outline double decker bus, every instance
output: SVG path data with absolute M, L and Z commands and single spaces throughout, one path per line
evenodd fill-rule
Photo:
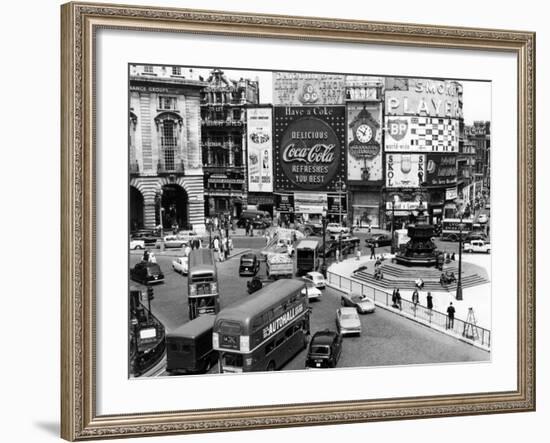
M 460 225 L 462 222 L 462 234 L 463 238 L 469 233 L 473 231 L 474 227 L 478 227 L 479 225 L 474 226 L 473 219 L 466 219 L 452 218 L 445 218 L 442 220 L 441 231 L 441 239 L 449 241 L 458 241 L 460 234 Z
M 191 251 L 189 255 L 188 264 L 188 301 L 189 319 L 192 320 L 202 315 L 216 315 L 219 311 L 219 297 L 217 271 L 215 261 L 211 250 L 200 248 Z
M 302 292 L 306 282 L 294 279 L 285 279 L 276 281 L 258 291 L 253 295 L 222 310 L 216 317 L 213 330 L 213 348 L 219 352 L 219 372 L 234 373 L 260 371 L 271 371 L 279 369 L 288 361 L 307 346 L 307 337 L 310 332 L 310 312 L 308 298 L 306 292 Z
M 302 275 L 312 271 L 318 271 L 320 263 L 320 258 L 322 255 L 322 242 L 317 239 L 308 238 L 299 242 L 296 248 L 297 266 L 297 275 Z

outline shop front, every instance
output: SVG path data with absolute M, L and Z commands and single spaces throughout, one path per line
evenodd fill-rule
M 361 227 L 372 227 L 376 228 L 380 227 L 381 219 L 380 215 L 381 209 L 381 195 L 380 191 L 358 190 L 351 190 L 350 195 L 351 205 L 350 214 L 352 218 L 354 226 Z

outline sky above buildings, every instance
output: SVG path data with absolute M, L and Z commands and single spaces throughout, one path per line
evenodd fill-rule
M 470 125 L 475 121 L 491 121 L 491 83 L 486 81 L 467 81 L 459 80 L 463 87 L 463 112 L 465 124 Z M 260 103 L 269 104 L 273 103 L 272 88 L 272 71 L 259 71 L 241 70 L 223 69 L 227 78 L 233 80 L 237 80 L 241 77 L 259 81 L 260 89 Z M 206 79 L 209 75 L 210 69 L 193 69 Z

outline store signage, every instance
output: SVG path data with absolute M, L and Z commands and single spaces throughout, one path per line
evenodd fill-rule
M 328 214 L 335 214 L 346 213 L 347 203 L 346 194 L 341 194 L 341 196 L 336 195 L 334 196 L 328 196 Z
M 382 131 L 382 108 L 381 103 L 358 103 L 356 104 L 350 104 L 346 107 L 347 111 L 348 129 L 347 127 L 348 150 L 347 162 L 348 180 L 366 181 L 377 181 L 382 180 L 382 157 L 381 153 Z
M 404 79 L 403 83 L 404 87 L 399 89 L 386 89 L 385 96 L 385 109 L 386 115 L 406 116 L 408 115 L 457 118 L 462 118 L 462 109 L 459 99 L 459 94 L 462 88 L 457 82 L 451 81 L 424 79 Z
M 401 201 L 393 203 L 389 200 L 386 204 L 386 210 L 392 210 L 409 211 L 421 209 L 427 210 L 425 202 L 415 201 Z
M 456 161 L 456 154 L 451 155 L 433 154 L 427 154 L 426 179 L 427 184 L 432 185 L 447 185 L 456 183 L 457 172 Z
M 446 190 L 446 192 L 445 196 L 446 200 L 453 200 L 457 199 L 458 196 L 457 189 L 458 188 L 454 187 Z
M 273 192 L 272 125 L 272 108 L 247 108 L 247 115 L 248 167 L 248 184 L 250 192 L 265 192 L 269 193 Z
M 296 192 L 294 195 L 294 207 L 296 213 L 309 214 L 320 214 L 327 210 L 328 204 L 328 199 L 326 193 L 302 193 Z
M 294 208 L 294 194 L 276 194 L 275 197 L 276 210 L 279 212 L 293 212 Z
M 424 182 L 425 172 L 425 155 L 421 154 L 386 154 L 386 186 L 389 188 L 399 188 L 403 187 L 412 188 L 417 188 Z
M 325 190 L 334 189 L 334 179 L 342 173 L 345 156 L 343 138 L 345 116 L 343 107 L 294 108 L 290 107 L 275 108 L 275 138 L 277 162 L 276 167 L 276 189 L 302 189 L 313 190 L 320 189 Z
M 385 152 L 427 152 L 454 153 L 458 152 L 459 144 L 459 123 L 457 119 L 428 117 L 392 117 L 390 116 L 385 118 L 386 135 L 385 138 Z
M 275 106 L 286 105 L 290 106 L 319 105 L 343 105 L 345 92 L 345 76 L 341 75 L 310 73 L 273 72 L 273 102 Z

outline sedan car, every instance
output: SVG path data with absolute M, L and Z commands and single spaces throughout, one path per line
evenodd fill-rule
M 176 257 L 172 262 L 172 266 L 175 272 L 180 272 L 178 273 L 183 274 L 187 275 L 188 271 L 188 258 L 189 257 L 186 256 L 182 257 Z
M 391 245 L 391 236 L 390 234 L 382 233 L 378 233 L 376 234 L 372 234 L 368 236 L 365 240 L 366 245 L 369 247 L 374 244 L 374 247 L 387 246 Z
M 308 284 L 304 289 L 302 289 L 301 293 L 306 295 L 308 296 L 308 300 L 320 300 L 322 296 L 322 292 L 318 289 L 312 284 Z
M 357 312 L 361 314 L 372 313 L 375 311 L 375 305 L 374 301 L 366 296 L 352 293 L 353 294 L 343 294 L 341 298 L 341 305 L 345 307 L 351 307 L 356 308 Z
M 463 245 L 463 250 L 466 252 L 471 252 L 469 253 L 475 252 L 490 253 L 491 251 L 491 245 L 489 242 L 482 240 L 472 240 L 471 242 L 465 243 Z
M 259 269 L 260 263 L 256 254 L 252 253 L 246 253 L 241 256 L 240 261 L 239 272 L 239 276 L 255 276 Z
M 348 307 L 338 308 L 336 314 L 336 323 L 337 331 L 342 335 L 360 335 L 362 330 L 361 323 L 359 316 L 356 309 Z
M 326 288 L 326 283 L 325 279 L 321 273 L 317 272 L 307 272 L 303 278 L 311 285 L 312 285 L 317 288 L 322 289 Z
M 157 248 L 161 248 L 161 244 L 164 243 L 164 248 L 181 248 L 185 246 L 189 243 L 188 239 L 181 237 L 177 235 L 168 235 L 170 236 L 165 236 L 161 238 L 157 239 L 155 246 Z
M 326 229 L 326 231 L 330 234 L 340 234 L 349 233 L 350 229 L 347 227 L 343 226 L 339 223 L 328 223 Z
M 140 230 L 132 233 L 131 238 L 133 240 L 143 240 L 146 247 L 147 246 L 152 246 L 156 243 L 158 236 L 155 232 L 156 231 L 148 230 Z
M 478 223 L 486 223 L 488 222 L 488 218 L 487 214 L 480 214 L 478 217 Z
M 129 246 L 131 250 L 142 249 L 146 248 L 145 247 L 145 243 L 144 240 L 136 239 L 131 239 L 130 242 Z
M 159 265 L 157 263 L 147 262 L 142 261 L 142 262 L 136 264 L 130 271 L 130 278 L 135 281 L 139 282 L 143 284 L 147 284 L 160 283 L 164 281 L 164 275 L 161 270 Z
M 326 330 L 315 333 L 311 339 L 305 363 L 306 367 L 315 368 L 334 368 L 338 362 L 342 352 L 342 335 L 336 332 L 326 329 Z

